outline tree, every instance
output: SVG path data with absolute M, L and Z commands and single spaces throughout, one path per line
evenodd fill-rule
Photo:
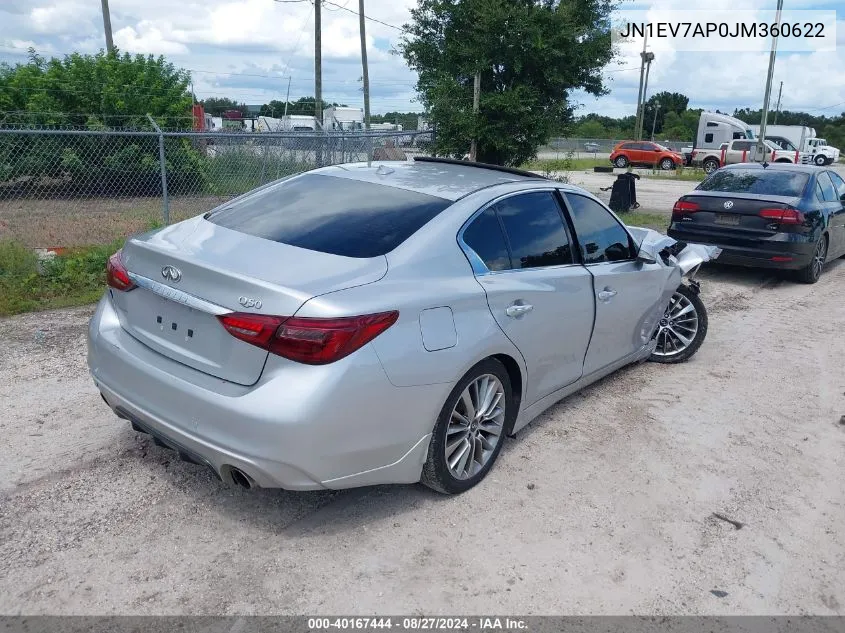
M 224 112 L 232 110 L 237 110 L 243 115 L 247 115 L 247 105 L 228 98 L 222 98 L 212 97 L 203 100 L 200 102 L 203 106 L 205 113 L 217 117 L 221 116 Z
M 403 112 L 388 112 L 382 115 L 371 115 L 371 123 L 398 123 L 402 125 L 403 130 L 416 130 L 417 128 L 420 113 L 410 112 L 404 113 Z
M 101 52 L 95 55 L 73 54 L 47 61 L 31 49 L 28 63 L 13 66 L 0 64 L 0 108 L 21 112 L 26 124 L 44 127 L 78 127 L 99 130 L 105 128 L 136 127 L 150 128 L 146 115 L 151 114 L 161 127 L 191 127 L 191 98 L 187 90 L 191 76 L 160 57 Z M 158 144 L 156 137 L 117 135 L 9 135 L 0 136 L 0 182 L 15 182 L 18 187 L 42 193 L 47 186 L 59 194 L 110 195 L 119 189 L 135 195 L 158 194 L 161 190 Z M 169 189 L 176 194 L 203 187 L 199 155 L 186 139 L 166 139 Z
M 664 127 L 667 113 L 672 112 L 679 115 L 686 111 L 690 99 L 681 93 L 664 91 L 651 96 L 646 102 L 645 110 L 646 114 L 646 122 L 644 129 L 649 130 L 654 123 L 655 133 L 665 137 L 666 133 L 661 133 Z M 657 109 L 657 116 L 656 120 L 653 119 L 656 107 Z
M 161 57 L 101 52 L 95 55 L 73 54 L 47 61 L 30 48 L 28 63 L 14 65 L 0 64 L 0 110 L 27 113 L 28 124 L 46 126 L 57 125 L 78 127 L 93 126 L 125 127 L 146 124 L 146 113 L 153 115 L 163 127 L 189 126 L 191 110 L 191 97 L 187 90 L 190 80 L 190 74 L 174 66 Z
M 314 97 L 301 97 L 295 101 L 287 103 L 287 115 L 314 115 L 316 102 Z M 268 103 L 261 106 L 259 115 L 277 118 L 282 117 L 285 113 L 285 101 L 273 100 Z M 345 104 L 340 104 L 335 102 L 331 103 L 323 101 L 322 105 L 324 110 L 329 107 L 345 107 Z
M 610 0 L 418 0 L 418 6 L 411 11 L 412 19 L 399 48 L 410 67 L 418 73 L 417 90 L 436 129 L 435 152 L 461 157 L 468 151 L 473 136 L 478 140 L 478 161 L 517 166 L 533 157 L 538 146 L 547 140 L 552 132 L 571 120 L 572 110 L 567 98 L 572 90 L 581 89 L 592 95 L 606 94 L 601 71 L 613 56 L 607 24 L 613 4 Z M 476 71 L 481 75 L 480 109 L 477 115 L 472 112 L 473 82 Z
M 586 120 L 579 123 L 573 130 L 573 136 L 580 138 L 594 138 L 598 139 L 603 138 L 608 138 L 608 131 L 599 121 L 593 120 Z

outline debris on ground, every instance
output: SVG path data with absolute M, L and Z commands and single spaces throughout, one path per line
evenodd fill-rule
M 722 514 L 715 512 L 711 514 L 716 518 L 725 522 L 729 523 L 734 526 L 737 531 L 743 528 L 745 524 L 739 521 L 730 518 Z

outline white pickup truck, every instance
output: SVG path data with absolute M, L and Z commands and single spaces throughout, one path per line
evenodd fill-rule
M 738 139 L 727 143 L 723 143 L 719 149 L 697 149 L 693 151 L 691 162 L 695 165 L 703 166 L 705 173 L 709 174 L 723 166 L 729 164 L 749 162 L 754 162 L 754 148 L 759 140 Z M 783 150 L 767 139 L 764 143 L 770 152 L 765 159 L 769 162 L 788 163 L 802 163 L 802 153 L 797 151 Z

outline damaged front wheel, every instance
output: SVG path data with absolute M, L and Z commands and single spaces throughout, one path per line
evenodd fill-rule
M 682 283 L 671 297 L 669 304 L 660 321 L 655 335 L 656 347 L 650 358 L 651 361 L 663 363 L 679 363 L 685 361 L 695 354 L 707 335 L 708 319 L 706 309 L 696 289 Z

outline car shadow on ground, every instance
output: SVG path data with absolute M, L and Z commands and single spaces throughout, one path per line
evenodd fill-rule
M 209 468 L 180 461 L 175 451 L 155 445 L 150 437 L 127 429 L 122 444 L 121 457 L 127 470 L 140 471 L 141 479 L 155 480 L 157 485 L 168 489 L 164 497 L 177 500 L 177 504 L 200 508 L 204 512 L 218 515 L 221 520 L 248 524 L 254 528 L 277 535 L 284 534 L 297 537 L 341 532 L 417 509 L 421 504 L 450 497 L 432 491 L 420 484 L 373 486 L 346 490 L 288 491 L 282 489 L 254 488 L 248 490 L 219 480 Z

